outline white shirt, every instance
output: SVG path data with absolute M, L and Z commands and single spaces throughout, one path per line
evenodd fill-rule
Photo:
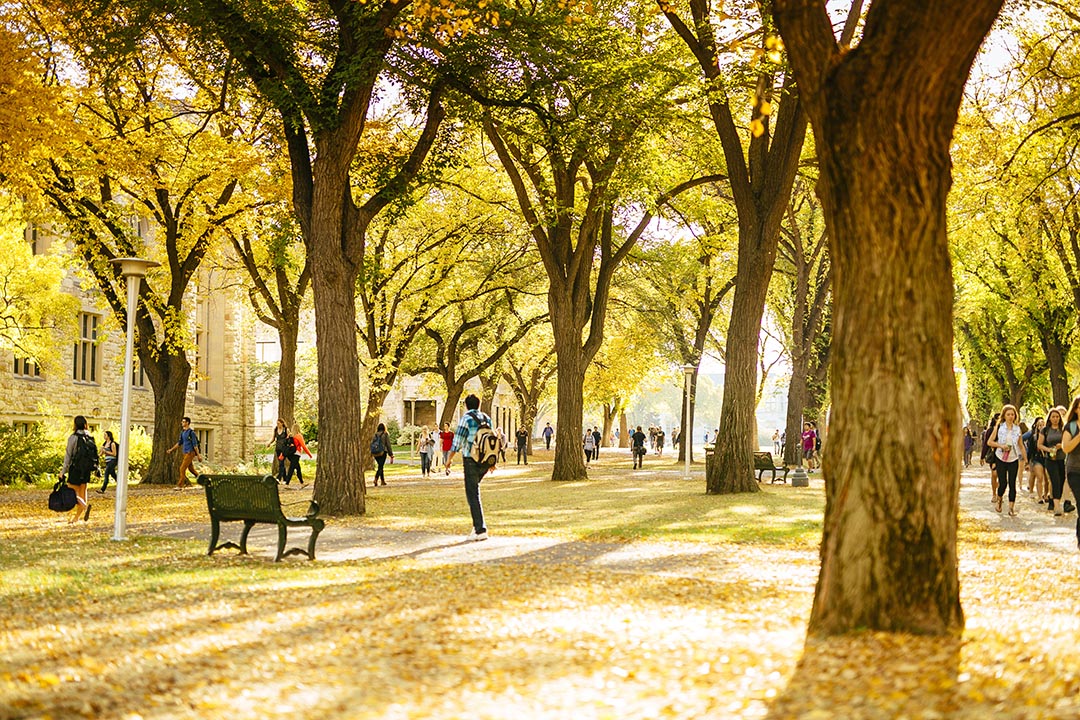
M 1012 462 L 1018 460 L 1020 456 L 1019 441 L 1021 437 L 1021 432 L 1018 424 L 1013 424 L 1011 427 L 1004 423 L 998 427 L 996 441 L 998 444 L 1006 446 L 1005 448 L 996 448 L 995 452 L 997 457 L 1004 462 Z

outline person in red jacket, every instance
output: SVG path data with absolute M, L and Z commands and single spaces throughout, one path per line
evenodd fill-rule
M 300 462 L 300 453 L 302 452 L 307 454 L 310 459 L 314 457 L 306 445 L 298 423 L 293 423 L 292 430 L 293 446 L 291 452 L 286 447 L 286 457 L 289 461 L 289 467 L 284 484 L 288 485 L 291 480 L 293 473 L 295 472 L 301 488 L 305 484 L 302 477 L 302 472 Z
M 450 475 L 449 457 L 453 441 L 455 436 L 454 432 L 450 430 L 450 423 L 444 423 L 439 435 L 441 443 L 442 457 L 446 475 Z

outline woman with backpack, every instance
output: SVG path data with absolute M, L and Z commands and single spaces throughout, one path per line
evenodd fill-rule
M 1046 483 L 1045 456 L 1039 448 L 1039 442 L 1044 425 L 1043 417 L 1038 417 L 1033 420 L 1031 429 L 1023 434 L 1023 440 L 1029 468 L 1027 490 L 1031 494 L 1037 485 L 1041 488 Z
M 97 491 L 104 495 L 111 476 L 115 484 L 117 480 L 118 452 L 118 446 L 111 431 L 105 431 L 102 449 L 105 464 L 103 482 L 102 487 Z
M 284 420 L 280 417 L 277 421 L 272 439 L 266 446 L 273 445 L 275 449 L 274 454 L 278 463 L 277 470 L 277 477 L 278 481 L 284 483 L 286 480 L 286 461 L 295 449 L 293 446 L 291 453 L 288 448 L 293 445 L 292 440 Z
M 307 454 L 309 458 L 314 458 L 304 441 L 300 427 L 298 423 L 294 423 L 292 429 L 291 442 L 286 444 L 286 458 L 289 462 L 289 467 L 284 484 L 289 485 L 291 479 L 295 471 L 295 473 L 301 487 L 305 484 L 302 476 L 302 472 L 300 460 L 300 453 L 303 452 Z
M 596 444 L 595 438 L 591 431 L 591 430 L 586 429 L 583 438 L 583 446 L 586 465 L 588 466 L 593 456 L 593 451 L 595 450 Z
M 1064 514 L 1060 503 L 1063 492 L 1065 479 L 1065 454 L 1062 450 L 1062 445 L 1064 426 L 1061 409 L 1052 407 L 1049 412 L 1044 426 L 1039 437 L 1038 448 L 1043 453 L 1045 474 L 1049 476 L 1049 494 L 1047 490 L 1045 478 L 1038 486 L 1040 504 L 1051 502 L 1054 504 L 1048 509 L 1053 509 L 1056 515 Z
M 1066 480 L 1076 499 L 1080 500 L 1080 396 L 1076 396 L 1073 400 L 1066 416 L 1065 424 L 1062 437 L 1062 450 L 1066 453 L 1065 464 L 1065 472 Z M 1080 548 L 1080 512 L 1078 512 L 1076 531 L 1077 541 Z
M 990 477 L 992 492 L 992 502 L 996 504 L 997 492 L 997 458 L 993 448 L 989 444 L 990 439 L 997 426 L 999 418 L 999 413 L 995 413 L 988 424 L 982 436 L 981 459 L 987 463 L 990 468 Z
M 76 504 L 72 515 L 67 523 L 72 524 L 81 518 L 88 522 L 91 506 L 87 500 L 86 493 L 91 474 L 96 467 L 98 461 L 96 444 L 86 429 L 86 420 L 84 416 L 79 415 L 74 417 L 74 430 L 67 440 L 62 468 L 59 478 L 76 492 Z
M 389 435 L 387 431 L 384 423 L 379 423 L 375 434 L 372 439 L 369 450 L 376 463 L 377 467 L 372 486 L 374 487 L 380 484 L 386 486 L 384 471 L 384 465 L 388 456 L 393 463 L 393 454 Z
M 1025 457 L 1023 446 L 1021 442 L 1022 432 L 1017 420 L 1017 411 L 1014 405 L 1006 404 L 1000 412 L 1000 422 L 993 432 L 988 444 L 996 450 L 998 483 L 995 496 L 995 511 L 1002 512 L 1003 497 L 1007 486 L 1009 492 L 1009 516 L 1016 516 L 1015 504 L 1017 475 L 1020 463 Z
M 417 440 L 416 448 L 420 457 L 422 478 L 429 478 L 431 470 L 435 444 L 428 426 L 424 425 L 422 427 Z

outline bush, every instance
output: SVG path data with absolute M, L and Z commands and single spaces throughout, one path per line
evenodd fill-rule
M 402 442 L 399 438 L 402 432 L 402 428 L 395 419 L 390 419 L 385 422 L 386 428 L 390 438 L 391 445 L 397 445 Z
M 0 425 L 0 484 L 11 485 L 18 483 L 33 483 L 49 475 L 59 475 L 62 467 L 66 444 L 58 444 L 47 430 L 37 425 L 31 426 L 29 432 L 24 434 L 21 430 L 13 425 Z

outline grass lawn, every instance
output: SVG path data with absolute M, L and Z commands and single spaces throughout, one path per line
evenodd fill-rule
M 0 490 L 0 718 L 252 718 L 292 716 L 338 718 L 1080 718 L 1080 669 L 1077 559 L 1038 546 L 1002 542 L 994 526 L 963 519 L 960 550 L 966 629 L 962 638 L 947 640 L 868 633 L 823 642 L 804 639 L 816 572 L 823 500 L 820 480 L 807 489 L 767 485 L 762 493 L 720 498 L 703 495 L 703 480 L 681 481 L 673 459 L 634 474 L 614 457 L 602 460 L 589 482 L 556 484 L 543 479 L 551 466 L 503 467 L 482 486 L 494 541 L 539 534 L 590 547 L 614 540 L 698 548 L 713 557 L 706 573 L 672 574 L 649 562 L 608 571 L 567 562 L 435 562 L 408 556 L 345 562 L 272 561 L 224 552 L 206 558 L 204 542 L 133 535 L 124 544 L 110 541 L 112 502 L 90 493 L 96 508 L 88 526 L 66 527 L 45 509 L 45 489 Z M 419 483 L 417 470 L 394 465 L 387 487 L 369 491 L 369 516 L 329 523 L 464 533 L 469 523 L 459 476 Z M 137 487 L 132 489 L 129 522 L 206 522 L 203 495 Z

